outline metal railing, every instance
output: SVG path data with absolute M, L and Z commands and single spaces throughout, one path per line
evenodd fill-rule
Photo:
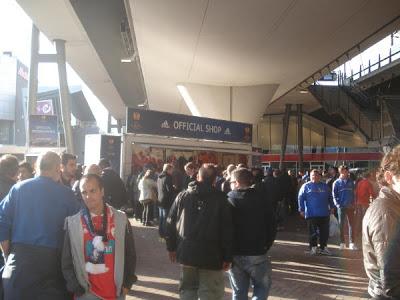
M 365 68 L 362 63 L 360 64 L 358 72 L 354 72 L 353 68 L 349 77 L 347 74 L 339 71 L 338 78 L 338 85 L 350 85 L 354 81 L 360 79 L 360 78 L 369 74 L 372 72 L 377 70 L 384 66 L 388 65 L 394 61 L 400 58 L 400 49 L 392 53 L 392 48 L 389 48 L 389 55 L 385 57 L 381 58 L 381 54 L 378 54 L 378 61 L 371 64 L 371 59 L 368 60 L 368 64 Z
M 360 108 L 349 95 L 339 88 L 334 86 L 321 86 L 317 84 L 309 86 L 310 92 L 314 95 L 328 114 L 340 114 L 343 118 L 354 126 L 365 137 L 367 141 L 376 140 L 380 138 L 379 122 L 371 120 L 368 116 L 366 116 Z

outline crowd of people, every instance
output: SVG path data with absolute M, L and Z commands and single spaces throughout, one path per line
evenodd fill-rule
M 400 250 L 400 147 L 396 147 L 382 159 L 381 167 L 377 171 L 364 173 L 354 179 L 347 166 L 333 167 L 326 171 L 314 169 L 296 174 L 292 170 L 272 169 L 249 168 L 243 164 L 229 166 L 224 170 L 213 164 L 196 165 L 190 161 L 181 170 L 177 165 L 166 163 L 158 173 L 152 165 L 147 165 L 142 169 L 135 168 L 125 184 L 106 159 L 101 159 L 98 164 L 79 166 L 74 155 L 65 153 L 60 156 L 53 152 L 46 152 L 37 160 L 36 173 L 28 162 L 19 163 L 13 155 L 3 155 L 0 159 L 0 191 L 2 199 L 0 206 L 0 243 L 4 258 L 0 299 L 75 299 L 80 300 L 103 299 L 124 299 L 132 285 L 137 279 L 135 274 L 136 254 L 132 229 L 126 213 L 130 214 L 145 226 L 158 226 L 160 241 L 164 242 L 171 262 L 178 262 L 181 267 L 179 290 L 181 299 L 224 299 L 224 270 L 228 273 L 234 300 L 247 299 L 249 288 L 253 288 L 253 299 L 267 299 L 271 286 L 271 265 L 267 254 L 274 242 L 277 232 L 284 229 L 289 215 L 297 215 L 305 219 L 309 234 L 310 255 L 332 255 L 328 243 L 332 217 L 337 219 L 339 225 L 338 250 L 363 248 L 365 270 L 370 280 L 368 292 L 375 299 L 397 299 L 400 295 L 399 289 L 400 277 L 396 256 Z
M 108 161 L 104 159 L 97 165 L 91 165 L 81 169 L 77 165 L 75 155 L 65 153 L 60 156 L 54 152 L 47 152 L 40 156 L 36 164 L 36 172 L 33 178 L 33 168 L 26 162 L 19 164 L 17 158 L 11 155 L 5 155 L 0 158 L 0 186 L 3 199 L 0 204 L 0 243 L 3 256 L 2 280 L 0 298 L 8 300 L 43 299 L 47 300 L 70 299 L 82 300 L 105 299 L 124 299 L 135 280 L 136 255 L 132 228 L 126 214 L 119 210 L 126 202 L 126 193 L 124 184 L 117 173 L 112 170 Z

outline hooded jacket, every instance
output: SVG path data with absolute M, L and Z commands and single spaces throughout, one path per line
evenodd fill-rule
M 106 202 L 115 208 L 119 209 L 125 205 L 127 205 L 127 195 L 125 185 L 120 177 L 113 169 L 109 168 L 105 168 L 102 172 L 101 177 L 103 181 L 104 185 L 104 195 Z
M 369 283 L 368 292 L 372 297 L 382 299 L 400 299 L 400 262 L 399 258 L 400 250 L 400 195 L 393 190 L 387 187 L 383 187 L 380 192 L 378 197 L 371 205 L 364 216 L 363 223 L 362 237 L 364 262 L 364 266 L 369 279 Z
M 264 198 L 262 193 L 254 188 L 244 189 L 234 190 L 228 193 L 228 200 L 232 207 L 233 225 L 234 230 L 233 255 L 250 256 L 262 255 L 266 253 L 272 245 L 275 239 L 276 233 L 276 227 L 272 203 L 268 201 Z
M 158 197 L 158 202 L 159 206 L 165 209 L 169 209 L 173 203 L 175 194 L 175 190 L 173 186 L 172 176 L 165 172 L 162 172 L 159 176 L 157 181 Z
M 232 217 L 230 208 L 225 196 L 222 192 L 215 189 L 212 185 L 201 182 L 191 182 L 187 190 L 180 193 L 176 198 L 170 210 L 167 220 L 167 234 L 166 238 L 167 250 L 171 252 L 177 251 L 177 260 L 180 264 L 214 270 L 221 270 L 223 262 L 232 262 L 232 241 L 233 237 L 232 226 Z

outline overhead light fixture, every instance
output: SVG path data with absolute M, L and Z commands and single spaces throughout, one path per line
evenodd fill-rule
M 177 85 L 177 88 L 185 102 L 193 116 L 196 116 L 201 117 L 201 115 L 196 106 L 188 91 L 186 87 L 182 85 Z
M 130 63 L 134 60 L 131 59 L 121 59 L 121 63 Z
M 302 94 L 307 94 L 310 93 L 306 90 L 300 90 L 299 93 Z

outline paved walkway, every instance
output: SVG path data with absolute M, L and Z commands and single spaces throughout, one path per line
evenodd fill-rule
M 305 232 L 305 223 L 296 217 L 291 219 L 285 231 L 279 232 L 276 242 L 269 252 L 273 268 L 273 281 L 269 299 L 367 299 L 366 289 L 367 285 L 367 279 L 362 264 L 362 255 L 360 251 L 339 251 L 337 246 L 330 245 L 330 249 L 334 255 L 330 257 L 322 256 L 314 257 L 306 254 L 307 248 L 307 236 Z M 135 299 L 166 300 L 179 299 L 178 292 L 179 266 L 169 262 L 164 243 L 159 241 L 157 227 L 144 227 L 132 220 L 134 228 L 135 239 L 138 258 L 137 273 L 139 280 L 133 287 L 126 299 L 131 300 Z M 228 280 L 226 278 L 226 294 L 225 299 L 231 299 L 231 291 Z

